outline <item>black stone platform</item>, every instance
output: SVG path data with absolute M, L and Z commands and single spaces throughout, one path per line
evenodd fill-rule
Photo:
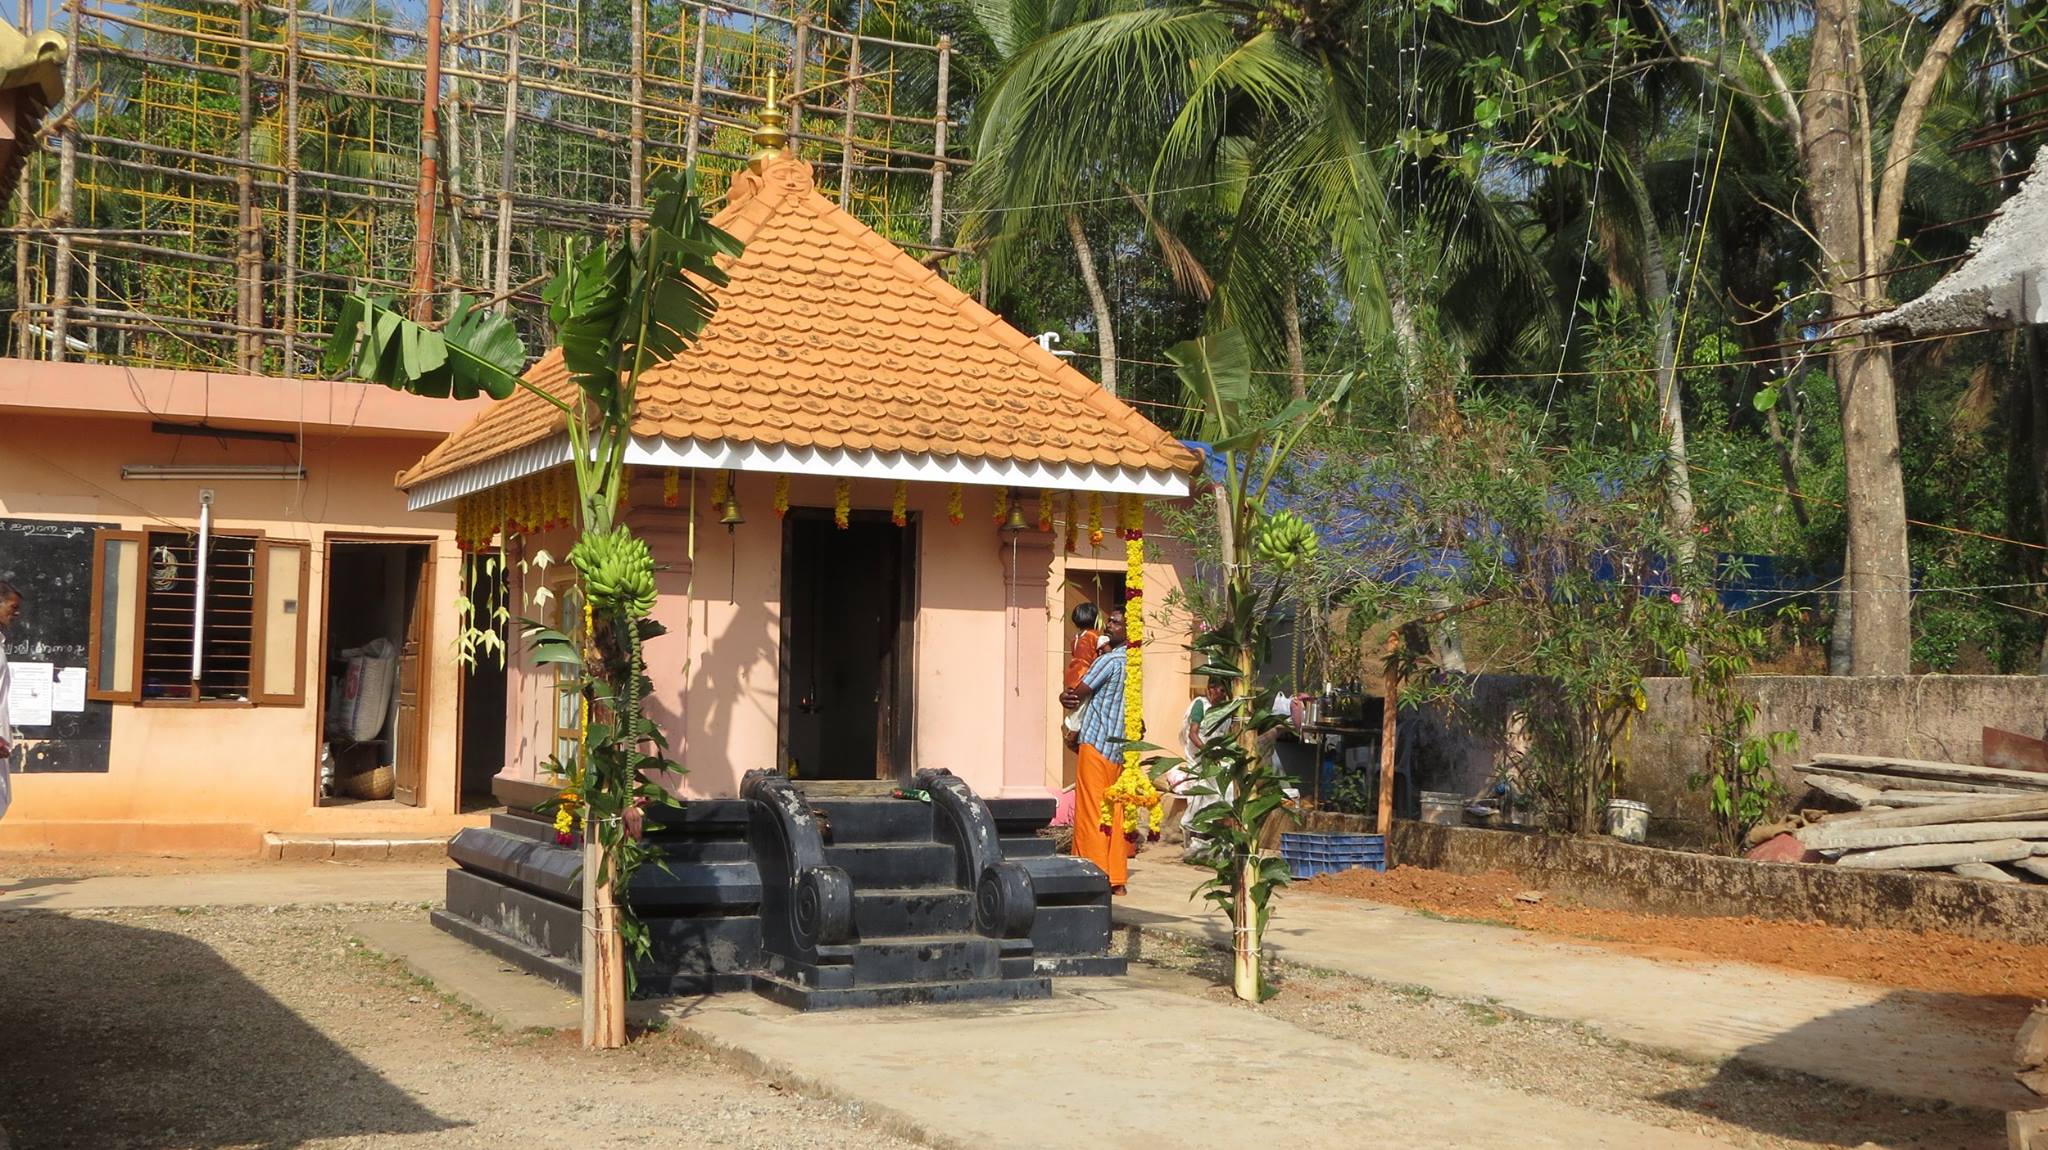
M 650 955 L 636 965 L 636 996 L 651 997 L 751 990 L 800 1009 L 1045 997 L 1053 976 L 1124 973 L 1125 961 L 1109 954 L 1110 900 L 1106 875 L 1087 861 L 1055 854 L 1039 832 L 1055 813 L 1053 799 L 983 800 L 949 771 L 923 771 L 917 779 L 932 801 L 804 793 L 803 785 L 767 771 L 747 775 L 741 800 L 706 800 L 649 812 L 648 834 L 663 847 L 662 864 L 640 868 L 626 897 L 652 936 Z M 431 916 L 436 925 L 524 970 L 574 989 L 580 982 L 580 846 L 556 846 L 550 821 L 532 809 L 553 792 L 514 784 L 499 789 L 511 813 L 494 815 L 490 828 L 466 828 L 451 842 L 446 907 Z

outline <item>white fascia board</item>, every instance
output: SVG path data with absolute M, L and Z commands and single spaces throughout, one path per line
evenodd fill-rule
M 635 437 L 624 454 L 627 465 L 689 469 L 720 469 L 778 474 L 1042 489 L 1179 498 L 1189 494 L 1188 478 L 1178 473 L 1134 468 L 1109 468 L 893 452 L 859 451 L 734 442 Z M 566 462 L 570 453 L 564 437 L 420 485 L 408 494 L 411 510 L 427 510 Z

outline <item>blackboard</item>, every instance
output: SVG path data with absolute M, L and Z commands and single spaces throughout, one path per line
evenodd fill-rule
M 0 580 L 13 584 L 24 596 L 23 609 L 4 639 L 9 663 L 44 662 L 59 668 L 86 668 L 90 635 L 94 532 L 101 524 L 0 518 Z M 12 767 L 19 772 L 108 772 L 113 704 L 87 701 L 83 711 L 55 711 L 48 726 L 25 726 L 15 718 L 21 739 Z

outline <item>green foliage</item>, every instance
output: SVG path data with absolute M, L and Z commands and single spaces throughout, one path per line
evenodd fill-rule
M 437 327 L 411 320 L 390 296 L 351 291 L 345 298 L 321 367 L 327 375 L 354 374 L 357 378 L 426 397 L 468 400 L 487 393 L 494 400 L 507 399 L 520 385 L 519 375 L 526 358 L 517 330 L 508 318 L 478 306 L 472 297 L 457 295 L 444 324 Z

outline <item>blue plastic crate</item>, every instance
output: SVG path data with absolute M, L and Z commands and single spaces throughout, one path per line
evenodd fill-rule
M 1303 832 L 1284 832 L 1281 837 L 1281 854 L 1293 878 L 1305 878 L 1362 867 L 1384 872 L 1386 868 L 1385 842 L 1382 836 L 1357 834 L 1323 834 Z

